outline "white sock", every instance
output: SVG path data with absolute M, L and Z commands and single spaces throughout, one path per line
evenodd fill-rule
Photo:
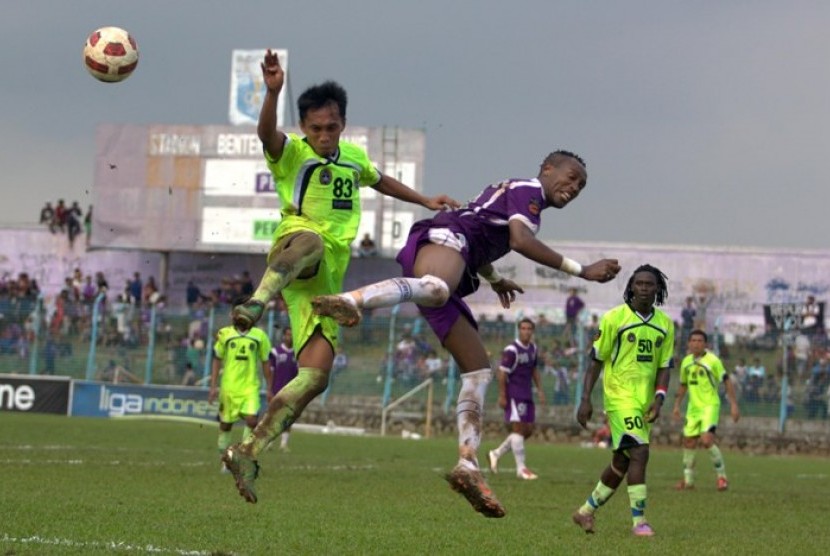
M 445 304 L 449 296 L 449 290 L 447 284 L 439 278 L 430 275 L 426 275 L 420 278 L 408 278 L 398 277 L 368 285 L 353 292 L 341 295 L 354 301 L 359 307 L 371 309 L 396 305 L 404 302 L 411 301 L 419 305 L 437 307 Z
M 494 451 L 499 458 L 507 453 L 511 450 L 511 438 L 512 434 L 507 436 L 504 440 Z
M 480 445 L 482 425 L 482 410 L 487 386 L 491 378 L 492 372 L 489 368 L 461 374 L 462 382 L 457 404 L 457 418 L 459 441 L 459 463 L 471 469 L 478 469 L 477 451 Z
M 512 433 L 508 438 L 510 441 L 516 463 L 516 468 L 518 472 L 525 468 L 525 458 L 524 437 L 520 434 L 516 433 Z
M 289 438 L 290 433 L 287 431 L 285 431 L 281 433 L 281 437 L 280 446 L 281 448 L 285 448 L 287 446 Z

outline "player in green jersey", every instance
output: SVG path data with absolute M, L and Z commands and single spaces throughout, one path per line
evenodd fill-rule
M 267 334 L 258 328 L 245 329 L 234 326 L 225 326 L 218 331 L 213 349 L 214 354 L 208 399 L 210 403 L 216 400 L 220 368 L 222 368 L 221 385 L 218 389 L 219 399 L 219 430 L 218 447 L 221 457 L 231 443 L 231 430 L 234 423 L 240 419 L 244 420 L 245 424 L 243 439 L 250 437 L 255 426 L 260 407 L 260 392 L 263 387 L 258 370 L 259 363 L 269 391 L 272 379 L 268 356 L 271 350 L 271 344 Z
M 258 454 L 297 419 L 307 404 L 327 387 L 338 338 L 338 325 L 333 319 L 313 314 L 310 301 L 315 296 L 339 293 L 350 258 L 350 245 L 356 236 L 360 217 L 360 188 L 368 186 L 383 194 L 434 210 L 460 205 L 445 194 L 428 198 L 398 181 L 377 171 L 361 148 L 340 140 L 346 121 L 347 94 L 341 86 L 331 81 L 306 89 L 297 100 L 301 126 L 305 137 L 285 133 L 277 128 L 276 105 L 285 79 L 276 54 L 268 50 L 261 65 L 266 92 L 257 127 L 267 163 L 273 175 L 281 207 L 281 217 L 267 261 L 267 270 L 250 300 L 233 308 L 233 321 L 239 325 L 249 327 L 259 320 L 267 303 L 281 292 L 288 308 L 299 369 L 296 377 L 274 396 L 252 436 L 242 443 L 226 450 L 224 460 L 234 475 L 239 492 L 249 502 L 256 503 L 255 484 Z
M 650 265 L 642 265 L 636 269 L 629 280 L 624 293 L 625 304 L 613 308 L 602 317 L 593 348 L 594 365 L 585 375 L 584 390 L 577 414 L 578 423 L 586 428 L 593 411 L 590 395 L 602 371 L 604 405 L 611 431 L 613 455 L 611 463 L 602 473 L 599 481 L 585 503 L 571 517 L 586 533 L 594 533 L 594 512 L 611 497 L 626 476 L 633 524 L 633 533 L 638 536 L 651 536 L 655 533 L 645 519 L 646 497 L 646 469 L 649 457 L 649 442 L 650 424 L 658 418 L 668 387 L 670 369 L 673 365 L 674 337 L 674 322 L 654 305 L 662 305 L 667 296 L 667 279 L 660 270 Z
M 699 444 L 709 451 L 717 476 L 717 490 L 724 491 L 729 488 L 722 454 L 716 443 L 716 429 L 719 421 L 720 403 L 718 388 L 721 381 L 725 386 L 725 391 L 731 407 L 731 417 L 735 423 L 739 420 L 740 414 L 734 387 L 719 357 L 707 349 L 708 336 L 703 330 L 695 329 L 690 333 L 688 343 L 688 353 L 682 361 L 680 367 L 680 386 L 676 395 L 672 416 L 679 420 L 681 403 L 687 392 L 689 396 L 683 433 L 683 455 L 684 477 L 677 485 L 678 490 L 694 489 L 695 450 Z

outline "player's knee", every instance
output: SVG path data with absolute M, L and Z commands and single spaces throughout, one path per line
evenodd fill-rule
M 432 275 L 426 274 L 419 279 L 427 294 L 427 298 L 424 302 L 420 303 L 425 306 L 438 307 L 443 306 L 448 300 L 450 295 L 449 288 L 446 282 L 442 279 Z

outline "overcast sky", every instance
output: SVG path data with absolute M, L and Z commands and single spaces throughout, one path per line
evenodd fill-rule
M 81 0 L 3 0 L 0 4 L 0 178 L 6 201 L 0 205 L 0 223 L 35 222 L 45 200 L 77 200 L 86 208 L 93 174 L 94 130 L 98 123 L 227 124 L 231 51 L 235 48 L 287 48 L 293 93 L 331 77 L 350 91 L 349 120 L 353 125 L 418 127 L 427 130 L 425 190 L 467 200 L 487 184 L 507 177 L 534 177 L 545 154 L 559 147 L 574 150 L 587 159 L 589 186 L 565 211 L 547 210 L 540 235 L 544 239 L 764 247 L 826 248 L 830 225 L 830 162 L 830 1 L 713 1 L 393 0 L 183 0 L 103 1 Z M 109 86 L 93 80 L 82 67 L 81 50 L 87 33 L 105 24 L 125 27 L 137 38 L 142 56 L 136 73 L 124 83 Z

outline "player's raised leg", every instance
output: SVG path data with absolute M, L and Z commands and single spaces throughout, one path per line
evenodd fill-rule
M 428 274 L 418 278 L 398 277 L 378 282 L 344 294 L 319 296 L 313 299 L 312 305 L 316 314 L 333 318 L 340 324 L 346 326 L 354 326 L 360 321 L 362 308 L 372 309 L 392 306 L 409 301 L 425 307 L 438 307 L 446 303 L 449 296 L 449 289 L 446 282 L 440 278 Z
M 309 272 L 313 272 L 324 254 L 324 246 L 320 237 L 312 232 L 299 232 L 285 237 L 277 241 L 269 252 L 266 269 L 258 286 L 251 298 L 242 304 L 235 307 L 232 312 L 232 318 L 235 324 L 249 328 L 258 322 L 261 317 L 268 302 L 277 295 L 280 291 L 297 277 Z

